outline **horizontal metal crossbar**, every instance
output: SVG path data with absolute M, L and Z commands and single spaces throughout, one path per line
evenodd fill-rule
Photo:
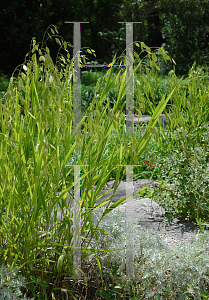
M 93 65 L 95 64 L 81 64 L 82 67 L 112 67 L 110 66 L 117 67 L 126 67 L 126 65 L 112 65 L 108 64 L 104 65 L 99 64 Z

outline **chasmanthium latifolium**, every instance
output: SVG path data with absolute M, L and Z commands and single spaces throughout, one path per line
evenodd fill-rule
M 120 136 L 120 144 L 116 143 L 112 135 L 114 131 L 120 134 L 124 133 L 116 123 L 118 123 L 117 113 L 123 102 L 126 92 L 126 71 L 118 73 L 114 79 L 113 74 L 113 66 L 108 70 L 104 87 L 97 86 L 97 93 L 100 97 L 94 97 L 92 104 L 93 111 L 88 108 L 84 117 L 81 118 L 81 125 L 86 124 L 89 136 L 85 136 L 78 140 L 72 135 L 73 105 L 71 90 L 72 86 L 73 62 L 67 54 L 65 67 L 59 71 L 57 67 L 53 62 L 48 47 L 42 48 L 33 38 L 33 46 L 21 68 L 14 71 L 19 71 L 17 78 L 12 77 L 7 92 L 4 97 L 4 104 L 1 103 L 1 123 L 2 133 L 0 137 L 1 144 L 0 161 L 1 184 L 1 207 L 2 211 L 0 228 L 1 232 L 1 261 L 20 268 L 27 283 L 31 282 L 29 275 L 40 270 L 44 281 L 47 277 L 48 261 L 47 257 L 53 257 L 52 264 L 53 274 L 58 277 L 61 272 L 65 272 L 65 266 L 69 267 L 68 271 L 72 277 L 72 262 L 69 254 L 73 252 L 73 218 L 71 214 L 72 202 L 70 208 L 66 200 L 66 195 L 74 185 L 73 176 L 75 165 L 80 165 L 83 173 L 80 178 L 81 198 L 81 207 L 108 208 L 111 202 L 108 198 L 100 203 L 96 204 L 100 192 L 110 178 L 110 174 L 114 170 L 116 175 L 115 180 L 114 194 L 126 170 L 124 167 L 121 176 L 119 164 L 135 165 L 146 149 L 152 136 L 156 133 L 154 129 L 160 115 L 164 110 L 175 89 L 166 97 L 163 97 L 154 111 L 151 119 L 142 137 L 138 138 L 132 137 L 126 145 L 126 137 Z M 96 240 L 99 223 L 110 211 L 105 209 L 97 225 L 92 224 L 90 211 L 82 212 L 83 222 L 80 229 L 81 246 L 82 248 L 81 261 L 95 250 L 89 251 L 88 247 L 94 237 Z M 109 100 L 105 106 L 104 101 L 108 96 L 108 91 L 114 87 L 117 92 L 117 98 L 110 112 Z M 53 231 L 48 231 L 51 220 L 51 211 L 58 206 L 61 211 L 67 213 L 63 215 L 63 220 L 59 220 L 55 212 L 53 219 Z M 147 52 L 150 58 L 151 50 L 141 43 L 141 52 Z M 128 198 L 124 198 L 111 205 L 116 207 L 125 202 Z M 96 255 L 98 268 L 101 276 L 100 256 Z M 112 153 L 107 156 L 108 143 L 113 147 Z M 141 61 L 136 67 L 135 72 L 140 68 Z M 24 109 L 24 114 L 21 114 L 21 105 Z M 73 166 L 67 166 L 73 159 Z M 154 62 L 150 68 L 158 66 Z M 96 190 L 92 193 L 92 189 L 96 184 Z M 98 114 L 94 114 L 95 105 Z M 112 64 L 117 60 L 115 55 Z M 62 193 L 57 196 L 58 189 Z M 7 244 L 7 249 L 2 245 Z M 61 45 L 63 40 L 59 38 Z M 120 77 L 120 85 L 117 84 Z M 167 59 L 166 53 L 163 58 Z

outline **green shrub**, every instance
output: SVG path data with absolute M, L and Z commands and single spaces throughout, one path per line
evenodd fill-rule
M 200 218 L 208 222 L 208 209 L 209 199 L 207 162 L 209 145 L 208 142 L 208 135 L 209 133 L 208 126 L 198 126 L 195 131 L 186 132 L 182 128 L 178 128 L 172 136 L 168 136 L 159 147 L 155 158 L 153 158 L 156 169 L 158 173 L 158 177 L 161 182 L 160 188 L 155 187 L 155 191 L 153 194 L 153 199 L 161 204 L 167 210 L 172 211 L 172 216 L 181 216 L 185 219 L 188 215 L 193 222 Z M 167 183 L 173 184 L 173 187 L 169 189 L 167 187 Z

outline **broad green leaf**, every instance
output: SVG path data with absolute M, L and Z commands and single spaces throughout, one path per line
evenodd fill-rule
M 174 59 L 172 58 L 171 58 L 173 63 L 176 65 L 176 63 Z
M 70 149 L 67 155 L 68 156 L 66 156 L 61 168 L 63 169 L 63 168 L 68 162 L 68 160 L 69 158 L 76 146 L 76 141 Z
M 157 61 L 157 57 L 155 53 L 152 53 L 152 58 L 156 63 Z
M 144 42 L 141 42 L 141 50 L 144 51 L 142 50 L 147 47 L 145 45 Z
M 134 55 L 136 58 L 137 59 L 140 61 L 140 58 L 138 54 L 134 51 Z
M 57 271 L 59 272 L 60 271 L 63 264 L 63 261 L 65 257 L 66 256 L 62 254 L 58 259 L 57 266 Z
M 150 63 L 150 67 L 154 67 L 154 61 L 150 60 L 149 63 Z
M 38 45 L 37 45 L 35 46 L 34 46 L 31 52 L 34 53 L 37 49 L 38 51 Z
M 124 85 L 126 77 L 126 74 L 125 71 L 121 80 L 120 88 L 118 94 L 117 100 L 115 104 L 114 105 L 113 110 L 113 114 L 115 114 L 117 112 L 118 108 L 118 107 L 120 104 L 120 100 L 122 99 L 126 92 L 125 85 Z M 125 101 L 124 104 L 125 106 Z
M 115 193 L 117 188 L 120 175 L 120 167 L 118 166 L 116 171 L 116 175 L 114 189 L 114 193 Z
M 57 43 L 58 44 L 61 46 L 61 43 L 59 39 L 57 38 L 55 38 L 55 40 Z
M 49 285 L 43 281 L 39 281 L 38 284 L 44 287 L 48 287 Z
M 113 121 L 110 121 L 110 124 L 108 130 L 105 135 L 105 139 L 109 136 L 113 128 Z
M 150 128 L 154 128 L 155 124 L 156 124 L 159 117 L 162 113 L 167 103 L 171 97 L 175 89 L 175 87 L 172 91 L 164 101 L 165 97 L 164 95 L 162 99 L 155 110 L 147 127 L 143 136 L 138 145 L 137 154 L 137 158 L 138 156 L 139 158 L 146 148 L 151 138 L 151 135 Z
M 119 164 L 123 163 L 122 162 L 122 155 L 123 145 L 121 143 L 120 147 L 119 160 Z
M 98 264 L 99 272 L 101 277 L 102 283 L 102 289 L 103 287 L 103 280 L 101 266 L 100 262 L 100 258 L 97 254 L 96 256 L 97 264 Z
M 158 49 L 161 54 L 163 55 L 164 60 L 170 60 L 170 58 L 162 48 L 160 48 Z
M 29 276 L 30 279 L 36 283 L 39 281 L 33 276 Z
M 36 44 L 36 40 L 37 39 L 33 38 L 33 48 Z

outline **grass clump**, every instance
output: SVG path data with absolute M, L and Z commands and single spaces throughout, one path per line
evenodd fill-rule
M 110 198 L 96 204 L 100 192 L 111 176 L 111 172 L 115 171 L 115 192 L 125 173 L 125 168 L 120 169 L 119 164 L 135 164 L 146 148 L 152 136 L 151 124 L 154 128 L 159 116 L 163 111 L 172 93 L 161 101 L 155 111 L 152 120 L 141 139 L 121 137 L 119 146 L 116 142 L 112 132 L 117 132 L 120 136 L 124 131 L 118 119 L 118 110 L 124 107 L 125 82 L 132 82 L 132 77 L 126 78 L 126 73 L 118 73 L 116 77 L 112 79 L 113 71 L 112 66 L 107 72 L 105 79 L 105 86 L 101 87 L 97 81 L 95 97 L 81 120 L 81 131 L 86 136 L 77 136 L 73 126 L 73 105 L 71 89 L 71 83 L 73 72 L 73 62 L 67 53 L 65 68 L 60 70 L 53 64 L 48 47 L 44 49 L 33 38 L 31 51 L 26 56 L 26 62 L 14 71 L 19 71 L 18 77 L 11 76 L 8 89 L 1 102 L 0 126 L 1 130 L 0 135 L 1 146 L 0 153 L 0 211 L 0 248 L 1 252 L 0 263 L 13 267 L 18 266 L 27 283 L 27 291 L 32 296 L 39 298 L 59 297 L 59 292 L 62 288 L 62 280 L 64 276 L 73 277 L 74 285 L 78 284 L 78 280 L 75 276 L 74 271 L 84 273 L 80 265 L 74 264 L 75 248 L 81 250 L 81 262 L 98 250 L 90 246 L 93 238 L 97 239 L 100 221 L 109 213 Z M 101 218 L 96 225 L 91 222 L 90 211 L 86 210 L 81 213 L 82 224 L 79 223 L 79 207 L 99 209 L 105 208 Z M 81 200 L 75 197 L 74 202 L 67 203 L 67 192 L 73 188 L 75 196 L 81 187 Z M 117 100 L 111 110 L 108 92 L 113 88 L 117 89 Z M 101 285 L 104 290 L 100 258 L 96 253 L 97 269 L 101 278 Z M 60 37 L 56 39 L 67 51 L 67 44 Z M 123 198 L 112 205 L 116 207 L 125 202 L 127 198 Z M 74 287 L 68 289 L 68 294 L 73 297 Z M 63 219 L 58 218 L 58 209 L 63 213 Z M 89 288 L 90 298 L 94 297 L 93 289 Z M 111 153 L 107 154 L 109 145 L 113 146 Z M 143 43 L 146 51 L 151 52 Z M 53 230 L 49 227 L 53 221 Z M 91 191 L 96 184 L 96 191 Z M 56 26 L 51 32 L 57 31 Z M 74 215 L 70 214 L 73 208 Z M 113 65 L 117 57 L 114 57 Z M 57 196 L 58 191 L 62 192 Z
M 164 93 L 160 102 L 156 98 L 157 108 L 151 101 L 155 95 L 155 83 L 148 84 L 150 77 L 156 78 L 152 70 L 146 69 L 146 77 L 140 73 L 137 91 L 136 109 L 141 115 L 146 104 L 152 118 L 142 136 L 135 137 L 119 136 L 125 132 L 124 124 L 117 119 L 120 112 L 124 121 L 125 72 L 114 75 L 111 67 L 104 77 L 104 81 L 97 80 L 94 97 L 86 96 L 85 115 L 81 121 L 81 131 L 90 136 L 81 137 L 73 135 L 72 83 L 73 59 L 62 57 L 65 67 L 59 71 L 52 61 L 48 48 L 43 49 L 33 40 L 32 54 L 20 69 L 17 77 L 12 77 L 7 91 L 1 103 L 0 136 L 1 145 L 0 160 L 1 187 L 0 202 L 0 229 L 1 233 L 0 246 L 1 251 L 0 262 L 5 265 L 18 266 L 26 279 L 28 294 L 38 299 L 45 298 L 59 299 L 64 292 L 74 299 L 84 297 L 84 284 L 75 279 L 64 283 L 65 276 L 73 277 L 73 244 L 74 232 L 71 228 L 77 218 L 70 213 L 76 208 L 66 202 L 67 194 L 72 187 L 76 195 L 77 181 L 82 180 L 80 205 L 84 208 L 103 209 L 97 219 L 93 221 L 91 210 L 82 211 L 80 233 L 82 270 L 91 271 L 89 288 L 86 280 L 86 299 L 116 299 L 144 297 L 157 299 L 157 297 L 190 299 L 196 292 L 196 298 L 207 294 L 208 261 L 204 258 L 205 267 L 202 274 L 198 265 L 199 278 L 193 271 L 185 280 L 183 276 L 191 267 L 190 262 L 194 262 L 194 257 L 186 258 L 181 255 L 176 267 L 169 252 L 163 253 L 167 246 L 162 244 L 160 240 L 154 244 L 154 231 L 150 240 L 140 231 L 135 239 L 141 242 L 141 252 L 138 257 L 139 267 L 133 292 L 125 290 L 131 286 L 125 286 L 125 280 L 118 281 L 117 275 L 124 277 L 124 227 L 117 216 L 106 223 L 111 202 L 108 198 L 96 205 L 100 192 L 110 178 L 115 178 L 114 194 L 125 174 L 125 169 L 120 170 L 119 165 L 134 165 L 138 163 L 146 167 L 144 160 L 149 162 L 150 168 L 142 171 L 149 172 L 150 178 L 162 179 L 168 182 L 173 175 L 179 177 L 180 184 L 175 180 L 176 197 L 164 200 L 161 194 L 157 201 L 178 215 L 190 215 L 192 220 L 202 218 L 207 222 L 207 188 L 203 180 L 204 174 L 198 182 L 201 165 L 205 166 L 207 143 L 203 136 L 207 129 L 199 127 L 208 120 L 207 100 L 208 88 L 205 84 L 207 76 L 199 67 L 193 68 L 185 82 L 179 82 L 174 73 L 169 73 L 170 87 L 168 98 Z M 157 131 L 155 127 L 169 100 L 172 114 L 167 138 L 161 125 Z M 145 44 L 141 42 L 141 48 L 146 50 L 152 62 L 149 66 L 156 67 L 156 57 Z M 190 138 L 186 139 L 185 129 L 191 130 L 198 128 Z M 116 208 L 128 199 L 124 198 L 111 205 Z M 174 132 L 174 128 L 183 128 L 179 139 Z M 203 245 L 198 242 L 193 251 L 196 258 L 199 254 L 195 249 Z M 59 219 L 57 215 L 58 207 L 63 213 L 63 220 Z M 110 236 L 102 230 L 101 223 L 111 232 Z M 91 281 L 96 271 L 98 279 L 96 283 Z M 139 177 L 142 170 L 135 168 L 134 172 Z M 95 247 L 99 237 L 102 249 Z M 58 43 L 67 48 L 65 42 L 60 38 Z M 143 88 L 140 88 L 140 78 L 144 79 Z M 74 169 L 75 164 L 81 166 L 80 171 Z M 197 188 L 190 183 L 195 179 L 197 183 Z M 205 280 L 205 287 L 198 279 Z M 133 295 L 138 284 L 137 296 Z M 176 276 L 179 267 L 181 277 Z M 87 260 L 94 255 L 89 265 Z M 168 258 L 172 263 L 166 265 Z M 92 193 L 93 185 L 97 189 Z M 206 238 L 202 244 L 208 244 Z M 185 137 L 185 145 L 181 144 Z M 185 202 L 180 205 L 181 198 Z M 144 264 L 146 258 L 149 264 Z M 51 220 L 52 209 L 54 214 Z M 58 191 L 62 192 L 57 196 Z

